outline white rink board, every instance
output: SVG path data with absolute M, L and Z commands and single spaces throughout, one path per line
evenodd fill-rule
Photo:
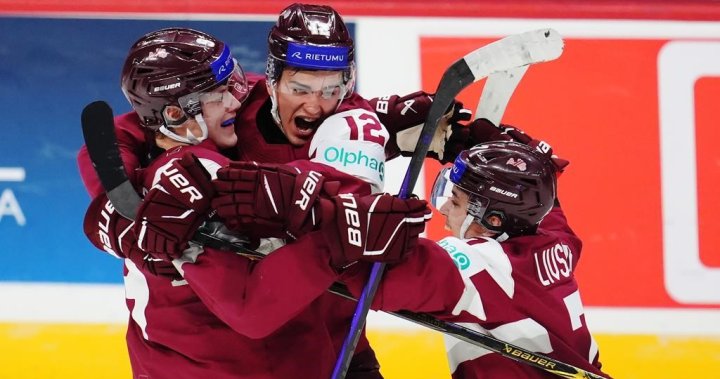
M 0 283 L 0 322 L 22 323 L 27 322 L 53 323 L 114 324 L 124 324 L 128 318 L 128 313 L 125 307 L 123 286 L 119 285 L 40 284 L 39 283 Z M 635 334 L 720 336 L 720 310 L 652 309 L 586 307 L 586 320 L 593 333 L 606 334 Z M 368 329 L 419 330 L 423 327 L 382 312 L 370 311 L 368 318 Z

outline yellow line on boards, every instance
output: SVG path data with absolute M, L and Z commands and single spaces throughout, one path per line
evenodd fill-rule
M 124 340 L 126 328 L 123 324 L 60 324 L 38 323 L 0 323 L 0 356 L 4 362 L 0 366 L 0 378 L 27 379 L 94 379 L 100 377 L 111 379 L 126 379 L 131 377 L 130 369 Z M 687 336 L 619 335 L 596 334 L 595 338 L 599 344 L 604 370 L 614 377 L 628 379 L 650 379 L 704 377 L 709 373 L 720 373 L 720 336 Z M 444 355 L 443 337 L 437 332 L 417 330 L 369 330 L 368 336 L 381 363 L 383 375 L 389 379 L 405 378 L 422 379 L 449 379 L 448 365 Z

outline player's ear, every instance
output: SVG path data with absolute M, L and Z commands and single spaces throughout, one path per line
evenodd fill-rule
M 173 105 L 168 105 L 170 106 L 166 106 L 163 110 L 163 118 L 171 123 L 178 121 L 182 119 L 184 115 L 184 113 L 180 107 Z
M 491 225 L 495 227 L 500 227 L 502 224 L 502 220 L 499 216 L 495 215 L 489 215 L 488 217 L 487 215 L 486 221 Z

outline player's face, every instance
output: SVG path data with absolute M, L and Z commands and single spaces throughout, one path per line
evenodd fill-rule
M 468 194 L 456 187 L 452 188 L 452 194 L 444 204 L 440 207 L 439 212 L 445 216 L 445 229 L 451 231 L 455 237 L 464 238 L 460 233 L 462 224 L 466 218 L 467 214 L 469 197 Z
M 278 111 L 283 131 L 291 144 L 299 147 L 311 139 L 315 131 L 325 118 L 334 113 L 344 93 L 344 87 L 342 79 L 342 72 L 336 71 L 298 71 L 291 69 L 285 69 L 275 87 Z
M 202 114 L 208 128 L 208 138 L 214 142 L 220 148 L 227 148 L 235 146 L 237 142 L 237 138 L 234 127 L 234 121 L 241 104 L 239 100 L 228 91 L 227 86 L 222 86 L 212 91 L 201 96 L 202 110 Z

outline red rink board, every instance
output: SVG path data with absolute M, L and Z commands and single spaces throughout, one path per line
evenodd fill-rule
M 602 40 L 566 38 L 564 55 L 554 62 L 532 66 L 516 91 L 502 121 L 520 126 L 530 134 L 546 139 L 554 145 L 556 152 L 570 160 L 571 164 L 560 180 L 559 195 L 571 224 L 584 241 L 583 257 L 578 272 L 585 304 L 591 306 L 684 307 L 669 296 L 664 283 L 663 232 L 662 220 L 658 84 L 658 53 L 668 40 Z M 720 154 L 716 144 L 720 136 L 717 125 L 717 100 L 720 96 L 720 78 L 705 77 L 696 81 L 695 93 L 700 254 L 703 264 L 720 268 L 720 236 L 720 224 L 717 215 L 720 210 L 717 191 L 720 186 Z M 425 90 L 434 91 L 443 70 L 458 57 L 493 40 L 472 38 L 442 38 L 426 37 L 421 39 L 422 84 Z M 474 84 L 458 98 L 474 111 L 482 86 Z M 432 220 L 430 236 L 444 235 L 441 215 Z M 428 166 L 426 185 L 431 185 L 438 165 Z

